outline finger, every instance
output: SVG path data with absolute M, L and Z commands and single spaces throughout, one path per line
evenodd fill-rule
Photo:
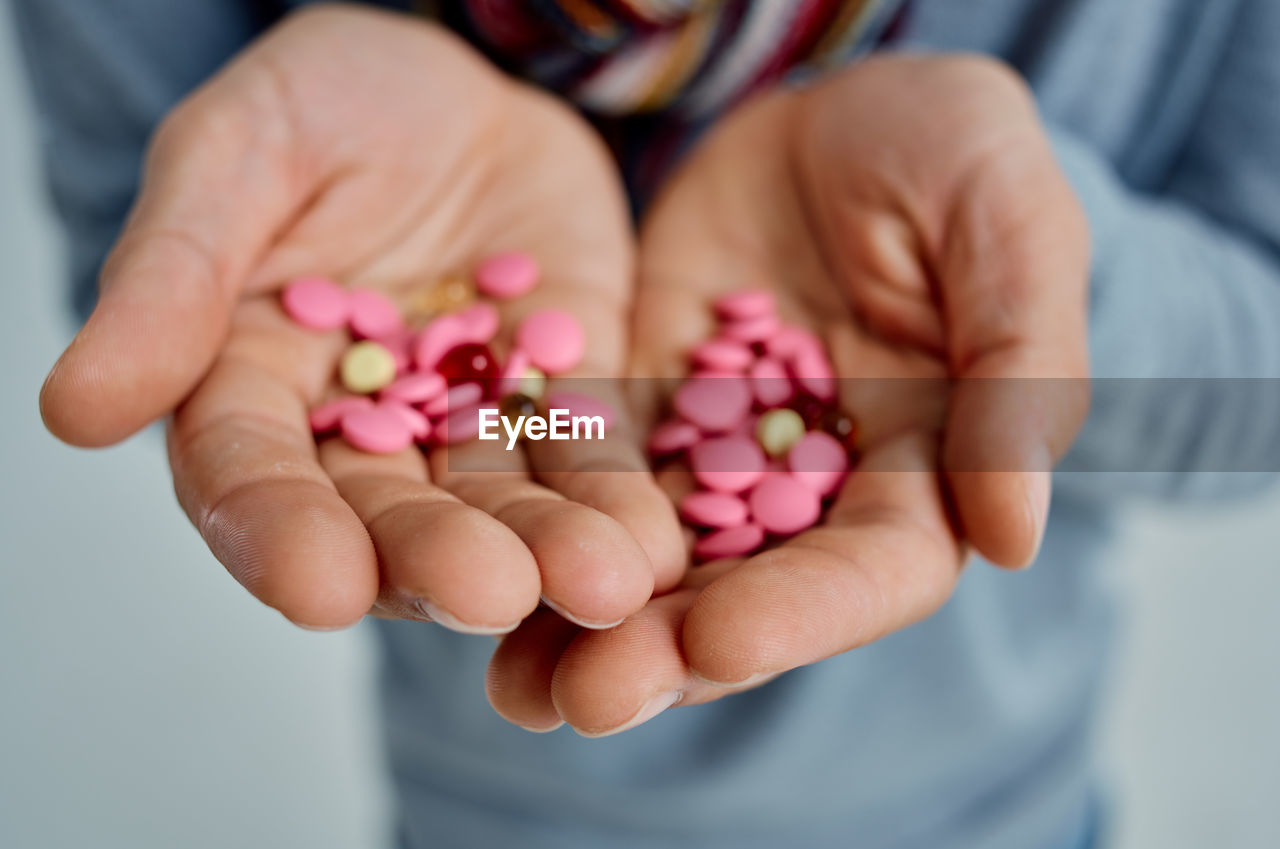
M 1034 560 L 1047 520 L 1052 465 L 1065 453 L 1083 422 L 1089 406 L 1087 308 L 1089 257 L 1087 230 L 1080 208 L 1042 140 L 1031 140 L 1041 148 L 1004 155 L 969 182 L 970 190 L 960 196 L 947 235 L 942 267 L 944 307 L 951 332 L 950 357 L 956 375 L 943 458 L 964 532 L 982 554 L 1003 566 L 1024 566 Z
M 871 451 L 849 479 L 823 525 L 793 538 L 781 547 L 761 553 L 709 584 L 695 600 L 683 624 L 683 650 L 694 673 L 708 682 L 735 687 L 749 685 L 780 672 L 855 648 L 924 618 L 942 605 L 952 590 L 961 565 L 961 553 L 947 519 L 929 437 L 909 433 Z
M 426 618 L 463 633 L 496 634 L 511 632 L 538 605 L 540 585 L 537 566 L 523 542 L 507 527 L 428 482 L 426 459 L 416 446 L 392 455 L 372 455 L 356 450 L 339 439 L 329 439 L 320 446 L 320 461 L 341 494 L 368 530 L 381 566 L 382 588 L 379 601 L 387 611 L 400 611 L 409 618 Z
M 538 480 L 570 500 L 590 507 L 612 518 L 633 537 L 644 551 L 653 571 L 655 592 L 666 592 L 679 583 L 688 561 L 682 530 L 671 502 L 659 487 L 639 446 L 640 440 L 633 427 L 616 381 L 596 380 L 559 381 L 556 388 L 595 398 L 615 410 L 615 420 L 602 439 L 525 441 L 525 447 L 531 467 Z
M 252 594 L 299 625 L 321 628 L 342 627 L 358 621 L 372 605 L 379 589 L 376 555 L 363 524 L 337 492 L 318 463 L 306 413 L 306 398 L 320 394 L 338 340 L 289 329 L 273 304 L 255 302 L 244 305 L 237 315 L 237 330 L 227 348 L 195 393 L 177 410 L 169 430 L 169 454 L 178 500 L 215 555 Z M 294 372 L 281 368 L 281 363 L 294 364 Z
M 535 558 L 540 575 L 543 601 L 566 618 L 587 628 L 608 628 L 640 608 L 653 592 L 654 574 L 647 555 L 632 535 L 613 518 L 591 507 L 570 501 L 556 492 L 529 479 L 522 452 L 505 450 L 499 443 L 474 441 L 437 449 L 430 455 L 431 477 L 452 494 L 500 521 L 516 533 Z
M 91 317 L 49 374 L 41 395 L 41 409 L 47 426 L 57 437 L 76 445 L 99 446 L 117 442 L 173 409 L 208 370 L 227 333 L 229 318 L 248 270 L 288 214 L 297 187 L 288 186 L 286 161 L 291 145 L 286 115 L 273 90 L 250 78 L 238 64 L 215 79 L 172 114 L 155 137 L 147 162 L 141 192 L 125 229 L 102 272 L 100 300 Z
M 564 724 L 552 700 L 551 693 L 552 679 L 563 651 L 582 629 L 547 608 L 535 612 L 522 623 L 518 629 L 504 638 L 491 658 L 486 675 L 486 694 L 494 710 L 505 719 L 528 730 L 540 733 L 552 731 Z

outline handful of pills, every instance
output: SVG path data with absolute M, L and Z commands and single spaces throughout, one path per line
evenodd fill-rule
M 688 463 L 699 488 L 682 499 L 678 507 L 683 521 L 700 532 L 693 555 L 701 561 L 752 554 L 770 540 L 787 538 L 819 522 L 825 503 L 837 493 L 857 452 L 857 426 L 853 419 L 840 411 L 836 403 L 835 372 L 821 340 L 808 330 L 781 322 L 773 294 L 763 290 L 743 290 L 724 296 L 713 304 L 720 324 L 716 335 L 690 351 L 692 374 L 679 386 L 672 399 L 673 416 L 655 429 L 649 439 L 649 452 L 658 464 L 682 458 Z
M 541 276 L 535 259 L 522 251 L 493 255 L 478 266 L 471 281 L 452 276 L 416 296 L 410 312 L 427 319 L 422 327 L 412 328 L 396 304 L 380 292 L 364 289 L 349 290 L 323 277 L 295 279 L 282 293 L 283 310 L 298 324 L 321 332 L 347 328 L 354 339 L 339 361 L 337 376 L 347 394 L 313 408 L 309 422 L 317 436 L 337 432 L 352 446 L 370 453 L 396 453 L 417 442 L 424 446 L 459 443 L 477 435 L 482 407 L 499 411 L 532 410 L 544 399 L 547 376 L 568 372 L 578 365 L 585 352 L 585 332 L 575 316 L 556 309 L 543 309 L 526 316 L 515 329 L 515 343 L 502 362 L 492 346 L 500 330 L 500 316 L 494 304 L 476 296 L 508 301 L 534 290 Z

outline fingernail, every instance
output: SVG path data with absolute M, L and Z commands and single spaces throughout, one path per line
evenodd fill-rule
M 574 728 L 575 732 L 584 737 L 591 738 L 600 738 L 615 735 L 633 728 L 650 720 L 677 703 L 683 698 L 683 693 L 676 691 L 661 694 L 650 699 L 630 720 L 614 728 L 598 732 L 589 732 Z
M 415 609 L 429 620 L 458 633 L 473 635 L 504 635 L 512 632 L 519 626 L 520 622 L 505 626 L 480 626 L 463 623 L 455 617 L 431 602 L 424 599 L 417 599 L 412 603 Z
M 737 682 L 722 682 L 713 680 L 691 670 L 692 677 L 709 686 L 725 689 L 737 689 L 757 686 L 779 676 L 782 672 L 764 672 L 756 674 Z
M 1024 568 L 1031 566 L 1038 556 L 1044 537 L 1051 500 L 1052 478 L 1051 472 L 1034 472 L 1029 475 L 1026 491 L 1027 510 L 1035 535 L 1032 549 L 1022 566 Z
M 537 734 L 546 734 L 557 730 L 566 724 L 561 720 L 550 726 L 544 727 L 520 726 L 523 730 Z
M 575 616 L 543 595 L 541 599 L 543 604 L 565 619 L 584 628 L 595 630 L 606 630 L 615 627 L 625 621 L 626 616 L 612 622 L 605 623 L 588 621 Z
M 293 621 L 294 620 L 287 620 L 293 625 L 299 628 L 310 632 L 323 633 L 335 632 L 345 630 L 352 626 L 347 625 L 337 626 L 315 626 Z

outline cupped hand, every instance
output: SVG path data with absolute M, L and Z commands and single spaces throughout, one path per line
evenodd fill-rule
M 1034 559 L 1048 514 L 1050 465 L 1066 450 L 1087 409 L 1086 296 L 1089 257 L 1083 215 L 1057 167 L 1027 91 L 1011 72 L 983 58 L 875 58 L 804 90 L 776 91 L 746 104 L 722 122 L 684 164 L 651 210 L 642 236 L 635 362 L 641 374 L 672 378 L 687 371 L 687 351 L 714 330 L 709 304 L 720 294 L 749 285 L 773 288 L 785 319 L 810 327 L 826 339 L 841 377 L 841 405 L 863 425 L 863 458 L 820 525 L 756 556 L 695 567 L 677 591 L 659 597 L 613 631 L 586 633 L 541 612 L 504 640 L 490 667 L 491 700 L 503 715 L 525 726 L 551 727 L 560 717 L 585 734 L 611 733 L 632 727 L 674 704 L 697 704 L 756 685 L 788 670 L 855 648 L 928 616 L 950 597 L 970 544 L 998 565 L 1021 566 Z
M 363 455 L 335 439 L 315 446 L 306 413 L 329 386 L 344 338 L 300 329 L 284 318 L 276 294 L 295 275 L 327 275 L 350 285 L 380 289 L 401 302 L 447 273 L 464 271 L 495 250 L 524 249 L 540 260 L 544 281 L 532 295 L 502 305 L 504 334 L 527 312 L 552 305 L 576 314 L 587 331 L 588 354 L 573 376 L 617 376 L 625 366 L 635 255 L 625 202 L 606 152 L 571 111 L 495 72 L 454 36 L 405 16 L 330 6 L 286 19 L 174 111 L 153 140 L 137 205 L 102 274 L 100 304 L 45 382 L 40 405 L 50 431 L 77 446 L 109 445 L 170 414 L 169 453 L 178 499 L 217 557 L 254 595 L 298 624 L 322 629 L 349 625 L 367 613 L 435 620 L 461 631 L 508 632 L 544 600 L 590 627 L 616 622 L 680 579 L 684 554 L 673 510 L 648 474 L 638 453 L 613 446 L 538 470 L 542 449 L 484 454 L 484 472 L 461 473 L 442 448 L 426 458 L 415 448 L 390 456 Z M 454 450 L 453 458 L 482 450 L 478 444 Z

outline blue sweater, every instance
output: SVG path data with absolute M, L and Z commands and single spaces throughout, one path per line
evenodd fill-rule
M 1087 210 L 1095 239 L 1091 344 L 1098 381 L 1096 408 L 1058 477 L 1054 509 L 1038 566 L 1022 574 L 970 567 L 952 600 L 931 619 L 860 650 L 790 673 L 755 691 L 704 706 L 676 709 L 637 730 L 602 740 L 582 740 L 566 729 L 539 737 L 505 724 L 484 703 L 483 674 L 493 642 L 416 624 L 378 624 L 385 650 L 385 728 L 407 846 L 624 847 L 860 847 L 866 849 L 1065 849 L 1086 844 L 1090 826 L 1091 732 L 1113 626 L 1103 556 L 1109 518 L 1126 497 L 1179 499 L 1245 495 L 1280 472 L 1280 167 L 1280 1 L 1263 0 L 916 0 L 898 43 L 917 48 L 980 51 L 1002 57 L 1022 71 L 1036 92 L 1059 155 Z M 144 139 L 166 109 L 293 3 L 258 0 L 15 0 L 42 115 L 52 192 L 68 228 L 80 306 L 89 304 L 93 276 L 132 199 Z

